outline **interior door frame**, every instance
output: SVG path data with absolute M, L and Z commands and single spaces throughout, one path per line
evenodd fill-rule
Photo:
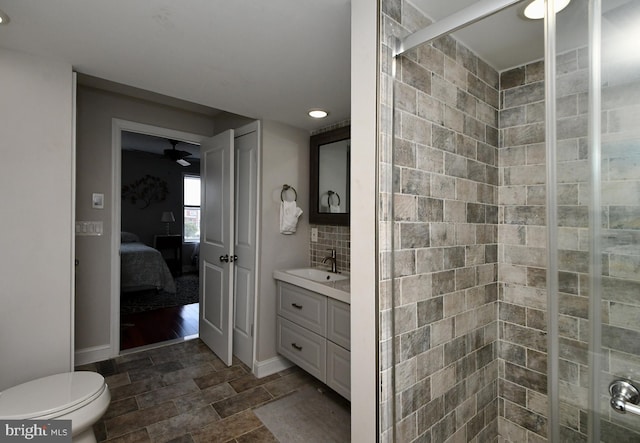
M 111 191 L 112 195 L 111 202 L 112 206 L 111 229 L 111 252 L 110 293 L 111 301 L 110 306 L 111 310 L 110 321 L 110 339 L 111 359 L 120 355 L 120 257 L 119 253 L 121 224 L 121 189 L 122 183 L 121 176 L 122 158 L 121 151 L 122 147 L 121 142 L 122 132 L 126 131 L 166 138 L 197 144 L 201 143 L 207 136 L 150 125 L 121 119 L 112 118 L 112 187 Z

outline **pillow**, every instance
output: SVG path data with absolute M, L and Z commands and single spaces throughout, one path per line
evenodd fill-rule
M 137 235 L 132 233 L 126 232 L 121 232 L 121 243 L 139 242 L 140 241 Z

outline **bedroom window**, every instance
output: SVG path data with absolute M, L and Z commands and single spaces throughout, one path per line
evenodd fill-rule
M 200 195 L 201 191 L 200 184 L 200 176 L 184 175 L 183 191 L 184 217 L 183 222 L 184 242 L 199 242 L 200 238 Z

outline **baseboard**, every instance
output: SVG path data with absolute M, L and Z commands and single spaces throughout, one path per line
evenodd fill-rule
M 75 366 L 79 366 L 100 361 L 106 360 L 112 358 L 112 354 L 111 345 L 105 345 L 90 347 L 78 350 L 76 350 L 74 356 L 75 360 L 74 362 Z
M 273 374 L 293 366 L 293 364 L 288 360 L 282 357 L 277 356 L 270 359 L 262 361 L 258 361 L 254 362 L 253 369 L 254 375 L 258 378 L 262 378 Z

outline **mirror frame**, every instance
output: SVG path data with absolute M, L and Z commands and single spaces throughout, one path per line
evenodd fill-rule
M 350 207 L 347 213 L 322 213 L 318 211 L 319 205 L 319 198 L 318 194 L 319 190 L 319 148 L 323 145 L 343 140 L 350 139 L 350 126 L 346 126 L 312 136 L 310 138 L 310 188 L 309 222 L 314 224 L 350 226 Z M 350 194 L 350 164 L 347 170 L 347 193 Z

